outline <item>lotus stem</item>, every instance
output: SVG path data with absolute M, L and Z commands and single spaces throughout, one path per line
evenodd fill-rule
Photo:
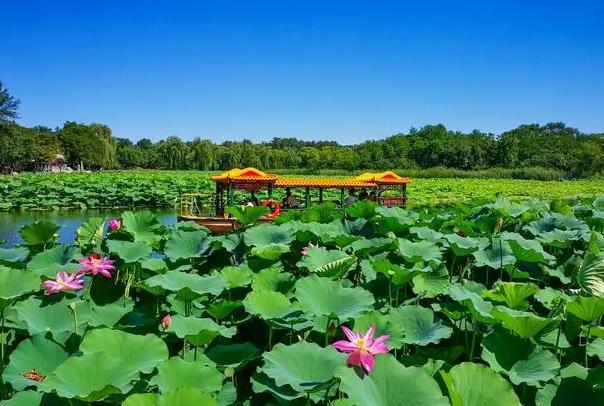
M 455 255 L 453 255 L 453 259 L 452 260 L 450 273 L 449 278 L 449 283 L 453 282 L 452 281 L 453 276 L 454 272 L 454 268 L 456 263 L 457 256 Z
M 561 352 L 559 347 L 559 343 L 561 332 L 561 323 L 558 328 L 557 336 L 556 341 L 556 345 L 555 352 L 559 362 L 561 361 Z
M 588 352 L 588 346 L 591 333 L 591 320 L 588 324 L 587 330 L 587 334 L 585 344 L 585 368 L 589 368 L 588 363 L 589 365 Z
M 476 321 L 474 318 L 472 321 L 472 329 L 473 329 L 472 333 L 472 337 L 470 351 L 470 363 L 473 359 L 474 355 L 474 351 L 476 335 Z
M 5 325 L 4 310 L 3 308 L 0 312 L 0 376 L 1 376 L 4 369 L 5 344 L 5 328 L 4 330 Z
M 272 342 L 273 330 L 272 326 L 269 325 L 268 345 L 269 350 L 273 349 L 272 348 Z
M 89 296 L 94 279 L 94 276 L 91 276 L 89 285 L 88 286 L 85 293 L 82 298 L 82 300 L 87 300 Z

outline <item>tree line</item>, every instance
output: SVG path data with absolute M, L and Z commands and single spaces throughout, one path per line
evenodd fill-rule
M 563 123 L 526 124 L 497 135 L 475 130 L 469 133 L 448 130 L 444 125 L 430 125 L 396 134 L 384 139 L 367 141 L 356 145 L 342 145 L 332 141 L 305 141 L 294 138 L 275 138 L 268 142 L 254 143 L 248 140 L 217 143 L 199 137 L 187 142 L 174 135 L 156 142 L 146 138 L 134 142 L 126 138 L 115 137 L 108 125 L 67 122 L 60 128 L 52 129 L 41 127 L 26 128 L 15 123 L 18 104 L 0 84 L 0 167 L 28 170 L 53 161 L 59 153 L 63 155 L 67 164 L 74 168 L 80 164 L 89 169 L 173 169 L 222 170 L 238 167 L 254 166 L 263 169 L 305 169 L 310 171 L 332 169 L 342 170 L 423 168 L 442 167 L 470 170 L 496 167 L 503 168 L 539 167 L 558 170 L 570 177 L 585 177 L 604 173 L 604 133 L 584 133 Z

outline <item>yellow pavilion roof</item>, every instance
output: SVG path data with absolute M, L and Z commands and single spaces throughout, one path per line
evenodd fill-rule
M 412 178 L 402 177 L 391 171 L 387 171 L 385 172 L 374 173 L 372 172 L 366 172 L 353 179 L 363 182 L 374 182 L 380 184 L 404 184 L 412 182 Z
M 277 179 L 277 175 L 273 174 L 269 174 L 252 167 L 242 168 L 244 169 L 235 168 L 220 174 L 211 176 L 212 179 L 218 182 L 239 181 L 245 182 L 256 181 L 274 181 Z

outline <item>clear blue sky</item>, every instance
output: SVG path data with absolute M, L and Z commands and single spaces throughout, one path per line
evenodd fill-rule
M 20 124 L 58 126 L 67 120 L 108 123 L 119 137 L 160 139 L 175 134 L 187 140 L 197 136 L 217 141 L 242 139 L 267 140 L 275 136 L 308 139 L 333 139 L 345 143 L 381 138 L 412 127 L 441 122 L 451 129 L 467 131 L 477 128 L 494 134 L 526 122 L 563 121 L 584 131 L 604 131 L 604 2 L 598 1 L 337 1 L 88 1 L 14 1 L 2 1 L 0 64 L 0 78 L 22 102 Z

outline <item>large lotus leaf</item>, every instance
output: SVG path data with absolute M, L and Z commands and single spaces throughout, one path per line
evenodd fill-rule
M 352 288 L 344 287 L 341 281 L 333 281 L 329 279 L 313 275 L 300 279 L 296 283 L 296 287 L 295 296 L 298 300 L 302 310 L 311 315 L 318 316 L 331 316 L 338 317 L 340 321 L 344 321 L 349 318 L 353 318 L 364 312 L 372 309 L 374 303 L 374 299 L 372 294 L 364 289 L 359 287 Z
M 573 216 L 568 216 L 558 213 L 549 213 L 539 219 L 531 222 L 524 226 L 523 229 L 528 231 L 536 237 L 542 234 L 557 230 L 570 230 L 589 231 L 589 227 L 582 221 Z
M 310 223 L 304 223 L 296 221 L 288 223 L 296 233 L 297 239 L 298 241 L 303 242 L 313 241 L 317 238 L 325 244 L 334 243 L 339 246 L 345 246 L 356 240 L 359 237 L 352 235 L 345 230 L 341 221 L 337 220 L 329 223 L 318 223 L 314 222 Z
M 38 406 L 43 404 L 42 399 L 44 394 L 40 392 L 31 390 L 27 391 L 18 392 L 14 393 L 10 399 L 3 401 L 2 406 Z
M 506 303 L 509 308 L 520 310 L 524 310 L 529 307 L 526 299 L 540 290 L 534 283 L 526 283 L 506 282 L 498 281 L 492 289 L 483 293 L 483 297 L 490 299 L 494 301 Z
M 77 271 L 81 266 L 73 261 L 75 256 L 77 255 L 77 248 L 64 245 L 59 245 L 57 246 L 36 254 L 27 264 L 27 268 L 33 271 L 40 276 L 45 276 L 49 278 L 55 278 L 57 272 L 61 271 L 69 273 Z
M 85 222 L 80 225 L 76 232 L 76 241 L 79 246 L 88 245 L 95 245 L 100 242 L 103 238 L 104 227 L 105 219 L 97 217 L 90 217 Z
M 261 271 L 253 275 L 252 288 L 253 291 L 267 290 L 278 291 L 284 293 L 288 292 L 294 284 L 294 278 L 292 274 L 281 270 L 278 268 L 272 267 L 261 270 Z
M 61 228 L 52 222 L 42 221 L 37 221 L 22 227 L 19 231 L 21 238 L 29 245 L 34 246 L 52 244 L 56 239 L 58 230 Z
M 398 207 L 390 207 L 380 206 L 375 209 L 375 213 L 379 216 L 375 219 L 376 223 L 376 227 L 380 232 L 384 234 L 391 231 L 396 233 L 405 231 L 415 224 L 419 216 L 417 212 L 408 211 Z
M 486 323 L 497 323 L 496 319 L 492 316 L 493 306 L 492 304 L 486 301 L 478 294 L 470 289 L 468 285 L 464 286 L 458 284 L 450 285 L 448 293 L 453 300 L 461 303 L 470 310 L 472 317 L 481 322 Z
M 0 310 L 1 310 L 12 301 L 19 297 L 28 293 L 36 291 L 40 289 L 40 279 L 34 272 L 27 270 L 21 270 L 5 267 L 0 265 Z
M 491 406 L 521 406 L 521 403 L 510 384 L 497 373 L 485 366 L 469 362 L 464 362 L 453 367 L 448 373 L 441 371 L 443 377 L 449 392 L 452 406 L 488 405 Z
M 352 242 L 348 247 L 354 252 L 357 257 L 362 258 L 366 258 L 371 255 L 375 255 L 386 251 L 390 251 L 395 249 L 397 244 L 395 240 L 390 238 L 374 238 L 370 239 L 366 238 L 367 239 L 362 239 Z
M 311 391 L 316 387 L 333 379 L 337 369 L 346 364 L 346 355 L 331 347 L 323 348 L 314 343 L 301 341 L 292 345 L 287 346 L 280 343 L 274 346 L 272 350 L 263 354 L 264 364 L 260 370 L 275 381 L 278 386 L 288 385 L 298 392 Z
M 420 240 L 426 240 L 432 242 L 437 242 L 442 240 L 445 238 L 445 234 L 444 234 L 424 225 L 423 227 L 412 227 L 408 230 L 411 234 L 415 234 Z
M 117 240 L 107 240 L 107 246 L 110 252 L 114 253 L 120 257 L 124 262 L 130 263 L 140 261 L 151 256 L 152 248 L 146 243 L 141 241 L 137 242 L 133 242 Z
M 483 338 L 482 343 L 483 350 L 482 354 L 482 358 L 489 363 L 490 367 L 495 371 L 504 373 L 508 375 L 513 383 L 518 385 L 524 383 L 535 386 L 540 386 L 542 382 L 552 379 L 559 374 L 560 364 L 555 356 L 551 352 L 535 346 L 524 340 L 507 332 L 506 330 L 500 329 Z
M 97 352 L 104 352 L 121 361 L 125 368 L 146 373 L 150 373 L 161 362 L 168 358 L 168 350 L 164 342 L 158 337 L 152 334 L 142 335 L 131 334 L 118 330 L 103 328 L 89 331 L 84 337 L 80 345 L 80 349 L 85 355 Z
M 158 365 L 157 370 L 157 374 L 152 377 L 149 383 L 158 387 L 161 393 L 169 392 L 180 388 L 189 387 L 195 387 L 206 393 L 218 392 L 222 387 L 222 382 L 223 378 L 219 371 L 213 366 L 206 365 L 201 362 L 194 362 L 186 361 L 178 357 L 173 357 Z
M 134 242 L 143 242 L 150 245 L 153 245 L 158 242 L 161 238 L 160 232 L 162 227 L 156 216 L 149 211 L 143 211 L 133 212 L 127 211 L 122 214 L 122 223 L 123 229 L 130 233 L 134 238 Z
M 237 367 L 246 362 L 258 358 L 262 353 L 263 351 L 247 341 L 246 343 L 236 343 L 221 345 L 215 345 L 204 354 L 212 361 L 218 365 L 223 366 Z
M 68 358 L 68 355 L 61 346 L 50 340 L 45 338 L 43 334 L 37 334 L 28 339 L 21 342 L 10 355 L 9 362 L 2 376 L 3 380 L 11 384 L 14 389 L 19 391 L 29 386 L 38 386 L 38 381 L 27 378 L 23 375 L 27 372 L 35 371 L 44 376 L 49 375 L 58 366 Z
M 134 300 L 129 297 L 125 300 L 122 295 L 110 302 L 105 300 L 107 298 L 98 298 L 91 294 L 92 298 L 90 302 L 91 317 L 89 323 L 90 326 L 97 327 L 101 326 L 112 327 L 116 325 L 123 317 L 134 309 Z M 95 281 L 94 286 L 105 286 L 105 290 L 109 288 L 113 282 L 111 279 L 104 279 L 103 282 L 99 281 Z M 96 289 L 96 291 L 100 291 L 102 289 Z
M 493 309 L 492 315 L 503 323 L 504 326 L 510 329 L 523 338 L 530 338 L 534 336 L 549 325 L 555 322 L 555 319 L 540 317 L 531 312 L 519 311 L 502 306 L 498 306 Z
M 399 325 L 396 325 L 392 322 L 389 314 L 383 314 L 378 311 L 374 311 L 363 314 L 354 319 L 354 331 L 362 332 L 366 332 L 374 325 L 376 329 L 375 336 L 378 337 L 382 335 L 388 335 L 389 337 L 386 342 L 389 348 L 402 348 L 404 343 L 403 338 L 404 334 Z
M 316 273 L 320 276 L 335 278 L 340 278 L 345 275 L 352 266 L 356 264 L 356 259 L 354 256 L 350 256 L 344 252 L 339 250 L 328 250 L 318 247 L 313 247 L 308 250 L 308 254 L 301 259 L 296 265 L 301 268 L 306 268 L 309 272 Z
M 375 367 L 368 376 L 361 378 L 350 368 L 344 369 L 337 374 L 341 381 L 340 390 L 346 394 L 353 405 L 389 406 L 393 405 L 402 406 L 433 406 L 440 405 L 445 406 L 449 405 L 448 399 L 443 396 L 438 384 L 422 367 L 405 367 L 389 354 L 379 355 L 375 358 Z M 403 382 L 410 383 L 401 387 Z
M 227 328 L 218 324 L 211 319 L 207 318 L 199 318 L 192 316 L 187 317 L 180 315 L 172 315 L 172 321 L 169 327 L 166 331 L 175 333 L 180 338 L 187 338 L 187 340 L 197 345 L 205 344 L 211 341 L 216 337 L 220 335 L 229 338 L 235 334 L 236 330 L 235 328 Z
M 449 274 L 447 270 L 444 266 L 440 266 L 435 269 L 428 272 L 420 272 L 412 278 L 413 286 L 413 292 L 426 298 L 433 298 L 439 295 L 446 293 L 450 285 L 449 278 Z
M 27 259 L 29 255 L 29 250 L 25 247 L 3 248 L 0 247 L 0 261 L 11 262 L 18 262 L 23 261 Z
M 290 402 L 298 398 L 304 397 L 306 394 L 298 392 L 288 385 L 278 386 L 275 382 L 275 380 L 269 377 L 266 374 L 257 372 L 252 375 L 251 380 L 253 391 L 257 393 L 269 392 L 283 401 Z M 317 396 L 320 393 L 311 393 L 310 396 L 311 400 L 321 401 L 321 397 Z
M 75 306 L 77 318 L 77 333 L 82 336 L 91 317 L 91 312 L 90 305 L 86 302 L 78 299 L 74 300 L 69 300 L 65 298 L 61 301 L 49 304 L 44 304 L 42 299 L 35 297 L 31 297 L 12 305 L 21 321 L 25 322 L 29 334 L 34 335 L 39 333 L 50 332 L 55 340 L 59 342 L 65 342 L 73 332 L 76 325 L 73 312 L 70 305 Z
M 413 262 L 436 261 L 442 261 L 442 253 L 438 245 L 429 241 L 412 242 L 402 238 L 398 238 L 399 246 L 399 250 L 403 256 L 408 261 Z
M 248 286 L 252 281 L 253 274 L 249 268 L 249 267 L 245 265 L 239 266 L 232 266 L 226 267 L 220 271 L 220 275 L 224 278 L 228 285 L 232 289 L 234 288 Z
M 538 240 L 542 245 L 551 246 L 559 248 L 566 248 L 573 244 L 573 242 L 578 240 L 583 236 L 583 231 L 577 230 L 563 230 L 555 229 L 555 230 L 544 232 L 536 236 L 536 240 Z
M 492 247 L 474 252 L 473 255 L 476 261 L 476 266 L 481 267 L 485 266 L 494 269 L 499 269 L 515 263 L 516 262 L 516 258 L 508 242 L 497 239 L 493 241 Z
M 209 249 L 210 243 L 205 232 L 200 230 L 194 231 L 186 231 L 176 230 L 168 240 L 166 243 L 164 252 L 169 259 L 174 260 L 194 258 L 199 258 Z
M 132 382 L 140 377 L 137 370 L 121 360 L 105 352 L 97 352 L 78 357 L 70 357 L 60 365 L 38 386 L 40 391 L 49 392 L 54 391 L 62 398 L 78 398 L 89 401 L 96 401 L 101 400 L 112 394 L 128 392 L 132 387 Z M 135 353 L 142 348 L 129 349 Z
M 218 406 L 217 401 L 208 394 L 195 387 L 184 387 L 164 394 L 148 393 L 131 395 L 121 404 L 124 406 L 207 406 Z
M 535 399 L 536 406 L 555 406 L 578 405 L 599 405 L 604 404 L 604 390 L 601 385 L 601 380 L 596 375 L 587 377 L 587 370 L 584 376 L 574 376 L 576 375 L 567 376 L 561 375 L 561 380 L 558 385 L 552 384 L 545 385 L 542 389 L 538 390 Z
M 233 206 L 228 208 L 228 213 L 232 215 L 237 221 L 246 226 L 248 226 L 254 223 L 260 219 L 264 215 L 269 213 L 270 209 L 264 206 L 247 206 L 242 208 L 238 206 Z
M 512 251 L 516 257 L 517 261 L 529 263 L 550 263 L 556 260 L 554 257 L 543 250 L 543 248 L 539 242 L 535 240 L 528 240 L 517 233 L 503 232 L 501 235 L 501 239 L 508 242 Z
M 275 260 L 285 253 L 289 252 L 289 245 L 285 244 L 268 244 L 270 245 L 255 246 L 251 249 L 251 254 L 263 259 L 270 260 Z
M 295 307 L 286 296 L 279 292 L 264 290 L 260 291 L 253 291 L 249 293 L 243 301 L 246 311 L 251 314 L 259 316 L 265 320 L 278 319 L 283 318 L 294 311 Z
M 276 245 L 289 245 L 295 238 L 295 231 L 287 224 L 277 226 L 276 224 L 266 223 L 248 229 L 244 234 L 245 245 L 258 247 Z
M 454 255 L 460 257 L 467 256 L 471 254 L 479 249 L 480 245 L 478 240 L 470 237 L 463 237 L 456 234 L 446 234 L 445 237 L 448 242 L 451 249 Z
M 201 276 L 197 274 L 193 274 L 177 271 L 169 271 L 169 272 L 151 277 L 143 282 L 148 286 L 152 288 L 156 287 L 160 287 L 165 290 L 179 293 L 183 300 L 192 300 L 202 295 L 209 294 L 216 296 L 220 294 L 223 290 L 227 289 L 227 283 L 220 275 L 208 276 Z
M 376 202 L 370 200 L 364 199 L 366 200 L 360 200 L 347 207 L 345 210 L 348 216 L 354 218 L 363 218 L 369 220 L 375 215 L 375 211 L 378 206 Z
M 409 305 L 400 307 L 390 312 L 388 318 L 391 323 L 402 331 L 404 343 L 424 346 L 432 343 L 437 344 L 442 340 L 451 336 L 453 329 L 442 325 L 441 321 L 434 321 L 434 312 L 430 309 L 415 305 Z
M 587 322 L 592 322 L 600 317 L 604 314 L 604 298 L 592 296 L 590 297 L 582 296 L 578 296 L 566 304 L 566 311 L 574 315 L 580 319 Z
M 596 296 L 604 297 L 604 255 L 597 256 L 588 254 L 586 256 L 579 269 L 576 276 L 577 282 L 586 293 Z
M 604 362 L 604 339 L 600 338 L 597 338 L 591 342 L 587 344 L 587 348 L 586 349 L 588 356 L 597 356 L 600 360 L 600 361 Z

